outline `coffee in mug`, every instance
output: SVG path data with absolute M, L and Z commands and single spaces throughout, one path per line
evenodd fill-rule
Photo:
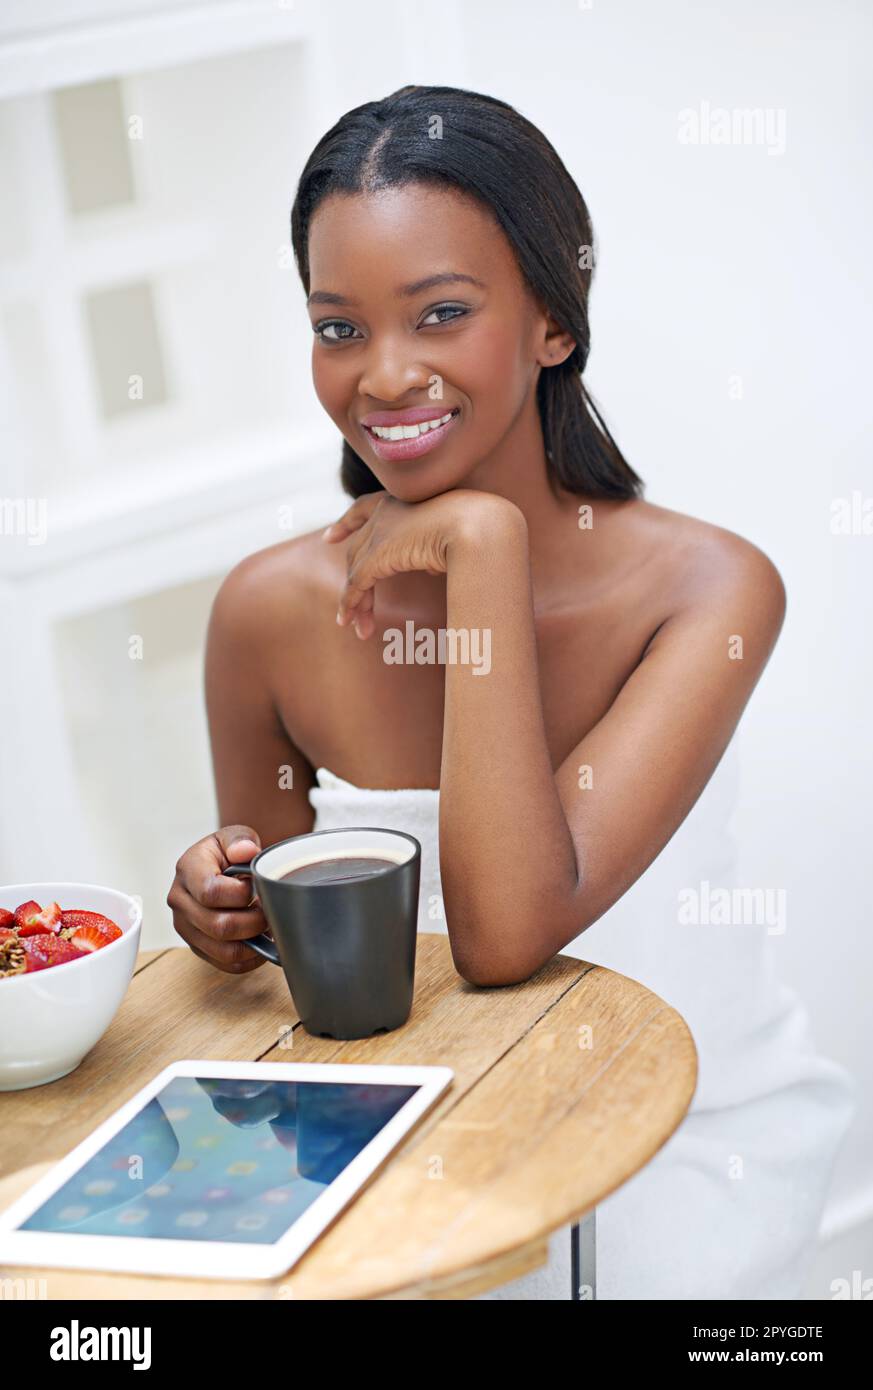
M 371 854 L 359 853 L 326 856 L 322 858 L 298 861 L 280 875 L 279 881 L 303 884 L 329 884 L 369 878 L 395 866 L 400 860 L 375 853 Z
M 248 865 L 228 865 L 222 872 L 233 877 L 250 875 L 272 934 L 246 938 L 246 944 L 283 970 L 304 1028 L 312 1034 L 340 1039 L 363 1038 L 400 1027 L 409 1017 L 413 997 L 421 855 L 419 840 L 405 832 L 379 827 L 351 827 L 313 832 L 291 838 L 260 851 Z

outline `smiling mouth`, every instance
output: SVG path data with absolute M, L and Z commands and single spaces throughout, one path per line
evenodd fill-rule
M 385 426 L 363 426 L 374 452 L 382 459 L 388 460 L 416 458 L 436 447 L 451 430 L 460 413 L 457 407 L 439 417 L 409 425 Z
M 365 425 L 366 429 L 376 437 L 383 440 L 396 441 L 403 439 L 414 439 L 443 427 L 452 417 L 458 413 L 458 407 L 440 417 L 410 425 L 401 425 L 386 427 Z

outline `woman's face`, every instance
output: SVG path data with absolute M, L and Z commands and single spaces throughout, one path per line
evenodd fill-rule
M 507 239 L 491 216 L 473 200 L 453 191 L 419 184 L 360 195 L 330 195 L 316 210 L 309 233 L 310 281 L 309 311 L 315 334 L 312 375 L 319 400 L 345 438 L 392 496 L 415 502 L 459 486 L 478 486 L 475 469 L 497 463 L 516 438 L 529 440 L 533 417 L 540 441 L 535 392 L 549 322 L 523 280 Z M 371 427 L 406 427 L 402 441 L 380 439 Z M 451 413 L 448 423 L 410 434 L 409 427 L 428 417 L 438 421 Z

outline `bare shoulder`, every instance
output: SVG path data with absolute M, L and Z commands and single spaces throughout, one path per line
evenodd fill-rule
M 769 631 L 774 641 L 784 621 L 787 599 L 781 573 L 767 554 L 756 545 L 733 531 L 676 511 L 641 501 L 633 503 L 634 514 L 628 517 L 628 527 L 635 529 L 653 558 L 670 615 L 710 613 L 724 618 L 731 615 L 756 625 L 763 636 Z
M 313 531 L 278 543 L 258 551 L 238 562 L 225 577 L 214 600 L 212 614 L 212 623 L 232 627 L 243 625 L 255 636 L 275 632 L 278 628 L 287 634 L 292 624 L 296 628 L 328 599 L 336 561 L 329 548 L 321 539 L 321 531 Z

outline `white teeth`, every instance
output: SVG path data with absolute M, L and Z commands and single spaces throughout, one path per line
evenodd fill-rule
M 416 438 L 430 430 L 440 427 L 449 421 L 452 417 L 452 412 L 437 419 L 426 421 L 416 425 L 401 425 L 389 427 L 373 426 L 369 427 L 373 434 L 381 439 L 390 440 L 411 439 Z

